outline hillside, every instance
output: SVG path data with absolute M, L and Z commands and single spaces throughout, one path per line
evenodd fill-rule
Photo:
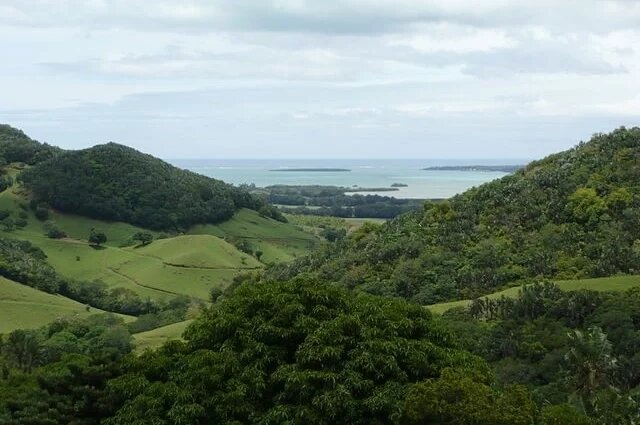
M 490 292 L 507 284 L 534 278 L 574 279 L 638 272 L 640 265 L 640 128 L 622 128 L 607 134 L 600 134 L 570 150 L 531 163 L 514 174 L 467 191 L 447 201 L 426 203 L 423 211 L 404 215 L 381 226 L 365 226 L 352 234 L 348 241 L 293 264 L 274 268 L 271 277 L 285 278 L 304 272 L 315 274 L 328 281 L 336 281 L 368 292 L 404 297 L 425 305 L 456 299 L 472 298 Z
M 8 125 L 0 124 L 0 165 L 12 163 L 23 163 L 31 165 L 47 160 L 61 151 L 60 149 L 49 145 L 40 143 L 30 138 L 23 132 Z
M 0 277 L 0 330 L 0 335 L 17 329 L 30 329 L 40 327 L 60 318 L 80 318 L 95 314 L 101 310 L 88 309 L 82 304 L 59 295 L 49 294 L 13 281 Z
M 33 295 L 33 306 L 40 310 L 43 295 L 52 305 L 49 315 L 35 313 L 23 303 L 0 311 L 0 320 L 6 325 L 2 332 L 24 327 L 39 326 L 58 317 L 66 316 L 58 304 L 84 311 L 87 305 L 94 311 L 102 310 L 142 317 L 141 324 L 131 328 L 135 332 L 185 319 L 186 309 L 198 310 L 213 294 L 224 290 L 239 274 L 263 268 L 265 264 L 291 260 L 309 253 L 319 239 L 289 223 L 262 201 L 222 182 L 175 168 L 157 159 L 123 146 L 109 144 L 82 151 L 64 151 L 32 140 L 20 131 L 8 126 L 0 126 L 0 153 L 9 160 L 0 163 L 0 274 L 25 286 L 23 293 Z M 107 240 L 100 246 L 92 246 L 87 239 L 93 231 L 104 233 Z M 155 224 L 142 219 L 136 224 L 136 214 L 145 214 L 144 208 L 152 208 Z M 134 237 L 143 232 L 154 238 L 152 243 L 140 247 Z M 56 199 L 69 205 L 68 209 L 55 208 Z M 100 211 L 96 218 L 85 207 Z M 161 233 L 148 227 L 164 229 L 164 224 L 170 227 Z M 204 224 L 190 226 L 190 219 Z M 46 200 L 36 194 L 46 192 Z M 223 215 L 231 217 L 221 223 Z
M 99 219 L 125 222 L 151 229 L 173 230 L 186 228 L 195 224 L 221 222 L 231 217 L 238 208 L 245 207 L 256 209 L 262 206 L 261 202 L 245 192 L 221 181 L 180 169 L 150 155 L 146 155 L 126 146 L 109 143 L 78 151 L 66 151 L 25 171 L 21 177 L 25 186 L 31 190 L 36 200 L 48 204 L 58 210 Z

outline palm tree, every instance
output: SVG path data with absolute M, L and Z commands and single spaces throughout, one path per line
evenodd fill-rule
M 588 401 L 596 390 L 610 386 L 610 375 L 617 365 L 617 360 L 612 355 L 612 347 L 605 333 L 598 327 L 591 327 L 585 332 L 574 330 L 568 334 L 570 350 L 564 355 L 570 372 L 569 381 L 580 397 L 585 411 Z

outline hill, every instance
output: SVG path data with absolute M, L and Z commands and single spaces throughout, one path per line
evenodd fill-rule
M 180 169 L 150 155 L 146 155 L 131 148 L 113 143 L 109 143 L 78 151 L 66 151 L 25 171 L 21 178 L 27 188 L 31 190 L 36 200 L 47 203 L 57 210 L 100 219 L 125 222 L 151 229 L 173 230 L 187 228 L 193 224 L 221 222 L 231 217 L 238 208 L 245 207 L 257 209 L 264 204 L 246 192 L 220 181 Z
M 426 202 L 422 211 L 401 216 L 381 226 L 368 225 L 353 233 L 348 241 L 329 248 L 323 253 L 272 270 L 271 277 L 286 278 L 304 272 L 315 274 L 328 281 L 338 281 L 349 287 L 379 294 L 399 296 L 427 305 L 456 299 L 471 298 L 494 291 L 508 283 L 523 282 L 535 278 L 571 279 L 608 276 L 618 273 L 632 274 L 638 271 L 640 260 L 640 128 L 621 128 L 608 134 L 600 134 L 570 150 L 534 162 L 511 175 L 469 190 L 444 202 Z
M 4 278 L 0 276 L 0 335 L 18 329 L 34 329 L 61 318 L 70 318 L 85 317 L 100 311 L 95 309 L 87 309 L 85 305 L 71 300 L 62 296 L 47 293 Z
M 48 159 L 60 152 L 61 150 L 46 144 L 43 144 L 31 139 L 23 132 L 8 125 L 0 124 L 0 165 L 12 163 L 23 163 L 32 165 Z

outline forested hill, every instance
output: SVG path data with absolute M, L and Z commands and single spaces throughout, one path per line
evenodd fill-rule
M 61 211 L 101 219 L 127 222 L 151 229 L 168 230 L 183 229 L 195 224 L 219 222 L 230 218 L 238 208 L 260 209 L 265 203 L 242 190 L 217 180 L 175 167 L 159 159 L 113 142 L 78 151 L 65 151 L 25 171 L 21 178 L 26 187 L 31 190 L 37 201 L 44 202 Z
M 20 130 L 14 128 L 8 125 L 0 124 L 0 166 L 5 164 L 18 162 L 32 165 L 50 158 L 61 151 L 60 149 L 49 145 L 40 143 L 30 138 Z
M 640 272 L 640 128 L 620 128 L 608 134 L 600 134 L 574 148 L 532 163 L 514 174 L 470 190 L 444 202 L 425 203 L 423 211 L 401 216 L 380 227 L 366 226 L 339 247 L 332 247 L 325 252 L 273 270 L 274 277 L 287 277 L 303 272 L 314 273 L 327 280 L 343 282 L 346 286 L 380 294 L 401 296 L 425 304 L 460 298 L 470 298 L 510 283 L 541 277 L 565 279 Z
M 25 171 L 21 179 L 38 201 L 42 201 L 61 211 L 83 215 L 94 218 L 127 222 L 151 229 L 179 229 L 202 223 L 216 223 L 230 218 L 237 209 L 244 207 L 254 209 L 261 207 L 261 202 L 245 192 L 221 181 L 177 168 L 155 157 L 141 153 L 131 148 L 113 143 L 109 143 L 78 151 L 66 151 Z

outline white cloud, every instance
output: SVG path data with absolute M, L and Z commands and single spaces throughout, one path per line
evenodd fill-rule
M 485 143 L 479 152 L 501 154 L 512 139 L 515 151 L 527 152 L 527 143 L 552 150 L 607 127 L 640 121 L 640 2 L 595 0 L 565 1 L 486 0 L 481 2 L 421 0 L 346 0 L 342 1 L 280 0 L 189 0 L 178 2 L 166 0 L 4 0 L 0 6 L 0 57 L 0 121 L 16 124 L 50 142 L 79 146 L 99 140 L 120 140 L 150 151 L 173 156 L 190 143 L 204 150 L 214 141 L 234 141 L 211 147 L 209 155 L 248 156 L 252 145 L 269 141 L 274 147 L 270 154 L 295 151 L 300 156 L 316 154 L 309 146 L 316 142 L 326 149 L 340 145 L 341 152 L 358 152 L 358 144 L 367 143 L 373 155 L 396 155 L 390 141 L 401 140 L 409 155 L 435 152 L 423 149 L 424 143 L 441 143 L 440 156 L 465 151 L 465 134 L 473 133 L 474 143 Z

